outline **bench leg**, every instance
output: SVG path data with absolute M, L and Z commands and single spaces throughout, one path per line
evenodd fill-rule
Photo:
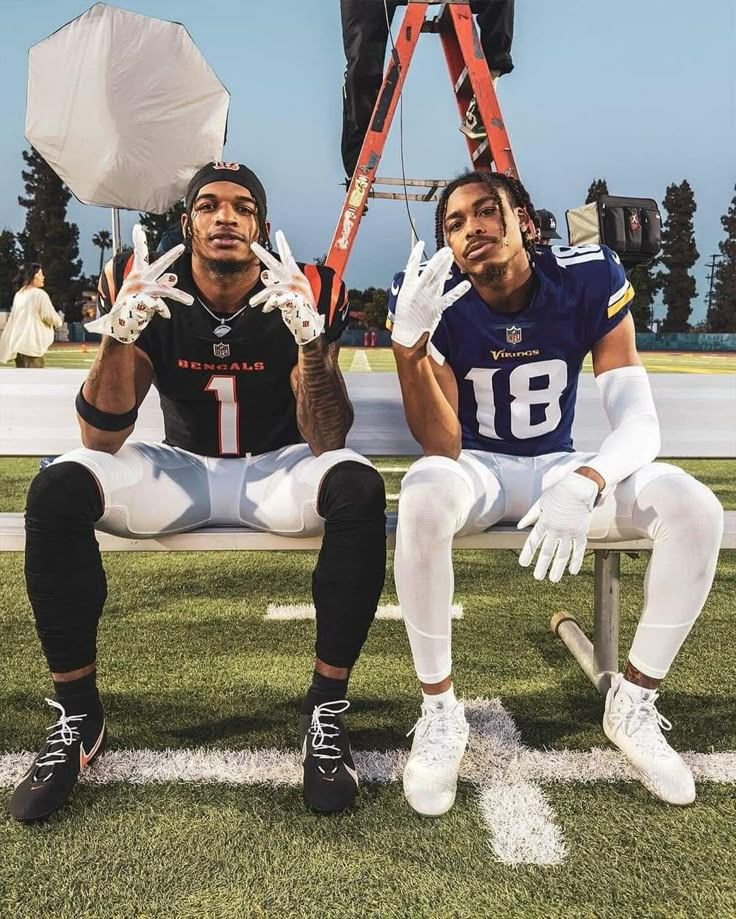
M 552 630 L 563 642 L 601 695 L 605 696 L 610 686 L 612 674 L 618 671 L 620 552 L 599 550 L 595 552 L 594 625 L 593 643 L 585 634 L 573 616 L 565 611 L 557 612 L 552 618 L 550 624 Z

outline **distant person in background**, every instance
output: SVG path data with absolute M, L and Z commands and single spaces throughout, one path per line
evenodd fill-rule
M 405 0 L 341 0 L 342 35 L 347 64 L 343 93 L 342 157 L 346 175 L 352 177 L 383 79 L 383 68 L 390 23 L 398 6 L 407 4 Z M 481 45 L 494 81 L 500 76 L 511 72 L 513 68 L 511 52 L 514 15 L 514 0 L 471 0 L 471 8 L 477 19 Z M 473 98 L 460 129 L 471 138 L 484 138 L 485 133 Z
M 54 341 L 54 329 L 62 325 L 63 320 L 55 310 L 47 293 L 42 289 L 45 283 L 44 272 L 38 263 L 31 263 L 24 266 L 16 277 L 17 292 L 14 298 L 9 318 L 0 340 L 0 363 L 7 363 L 15 359 L 16 368 L 41 368 L 45 366 L 44 355 Z
M 555 216 L 551 211 L 544 209 L 536 210 L 537 218 L 538 218 L 536 223 L 538 232 L 537 241 L 537 245 L 553 246 L 556 240 L 561 240 L 562 238 L 557 231 L 557 222 Z

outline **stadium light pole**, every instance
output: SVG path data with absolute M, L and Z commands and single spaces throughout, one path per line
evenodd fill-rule
M 706 330 L 710 331 L 711 320 L 713 284 L 715 275 L 715 271 L 717 263 L 723 256 L 719 254 L 711 254 L 710 261 L 706 266 L 711 272 L 705 277 L 709 284 L 709 288 L 706 297 Z

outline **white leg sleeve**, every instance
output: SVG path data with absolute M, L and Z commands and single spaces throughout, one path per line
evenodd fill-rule
M 453 536 L 464 523 L 472 506 L 472 486 L 467 475 L 457 462 L 443 457 L 425 457 L 412 466 L 402 481 L 399 503 L 395 558 L 395 582 L 419 681 L 426 683 L 438 683 L 451 674 L 451 609 L 454 581 L 451 552 Z
M 633 528 L 652 537 L 653 549 L 644 584 L 645 599 L 644 608 L 629 656 L 631 664 L 648 676 L 655 678 L 664 677 L 703 607 L 713 581 L 723 529 L 723 512 L 720 502 L 706 486 L 686 474 L 666 474 L 654 479 L 644 486 L 635 499 L 632 514 Z

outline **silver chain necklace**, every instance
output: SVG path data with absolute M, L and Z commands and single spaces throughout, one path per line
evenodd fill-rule
M 228 316 L 227 320 L 222 319 L 213 313 L 206 305 L 198 295 L 197 300 L 203 308 L 218 324 L 212 331 L 218 338 L 222 338 L 231 332 L 231 324 L 236 318 L 248 308 L 248 303 L 234 314 Z

